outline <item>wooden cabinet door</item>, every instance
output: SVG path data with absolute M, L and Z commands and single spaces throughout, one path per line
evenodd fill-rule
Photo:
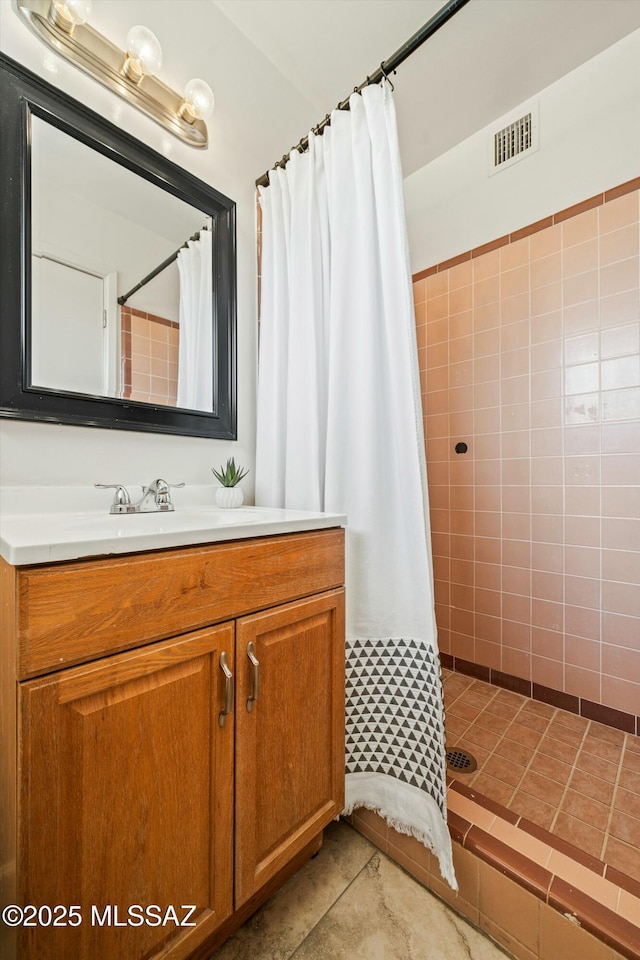
M 42 926 L 24 932 L 18 955 L 25 960 L 59 960 L 63 958 L 113 960 L 182 960 L 232 912 L 233 868 L 233 713 L 219 726 L 219 714 L 225 703 L 225 678 L 219 662 L 223 650 L 233 670 L 234 626 L 225 624 L 21 684 L 19 698 L 22 745 L 20 759 L 19 872 L 22 904 L 78 906 L 82 921 L 78 926 Z
M 344 682 L 344 590 L 337 590 L 285 605 L 236 621 L 237 696 L 236 701 L 236 908 L 243 903 L 342 811 L 344 804 Z M 255 668 L 246 653 L 251 642 L 260 668 Z M 259 669 L 259 692 L 253 702 L 255 669 Z

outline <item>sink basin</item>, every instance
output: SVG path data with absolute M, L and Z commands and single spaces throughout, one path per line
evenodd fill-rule
M 0 554 L 12 565 L 31 564 L 200 544 L 340 526 L 347 522 L 343 515 L 246 506 L 234 509 L 223 509 L 210 505 L 197 506 L 176 506 L 175 512 L 120 515 L 97 511 L 6 514 L 0 518 Z
M 249 507 L 244 507 L 230 510 L 213 507 L 189 507 L 169 512 L 158 512 L 121 515 L 103 514 L 99 515 L 83 513 L 73 514 L 60 514 L 57 518 L 66 532 L 82 531 L 89 527 L 93 530 L 102 532 L 111 537 L 129 537 L 140 534 L 144 535 L 182 530 L 215 529 L 220 527 L 269 522 L 274 519 L 268 510 Z

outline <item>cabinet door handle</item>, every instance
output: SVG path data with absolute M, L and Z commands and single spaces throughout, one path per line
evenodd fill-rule
M 221 727 L 225 726 L 226 719 L 233 709 L 233 698 L 234 690 L 233 675 L 228 666 L 228 660 L 226 652 L 224 650 L 220 655 L 219 663 L 225 677 L 225 698 L 224 709 L 219 713 L 218 722 Z
M 259 696 L 260 686 L 260 665 L 255 653 L 255 647 L 253 642 L 249 642 L 247 649 L 247 655 L 252 665 L 253 671 L 253 690 L 252 694 L 247 700 L 247 711 L 251 712 Z

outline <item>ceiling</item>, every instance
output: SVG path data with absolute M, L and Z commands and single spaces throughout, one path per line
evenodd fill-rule
M 54 56 L 28 31 L 8 0 L 0 0 L 0 48 L 67 90 L 118 125 L 123 126 L 228 195 L 238 198 L 271 166 L 442 7 L 446 0 L 93 0 L 92 25 L 123 49 L 129 27 L 138 21 L 154 30 L 165 51 L 161 80 L 179 91 L 192 76 L 203 77 L 215 91 L 216 109 L 208 125 L 211 139 L 207 151 L 193 151 L 163 132 L 159 137 L 151 120 L 146 127 L 136 111 Z M 640 0 L 472 0 L 398 68 L 393 78 L 404 174 L 408 175 L 515 108 L 570 71 L 640 27 Z
M 404 174 L 408 175 L 506 113 L 581 64 L 640 27 L 640 0 L 472 0 L 402 65 L 393 79 Z M 289 143 L 281 143 L 283 153 L 394 52 L 444 4 L 444 0 L 210 0 L 282 76 L 291 92 L 292 112 L 308 116 L 306 127 L 298 129 Z M 287 111 L 287 100 L 280 95 L 278 113 Z

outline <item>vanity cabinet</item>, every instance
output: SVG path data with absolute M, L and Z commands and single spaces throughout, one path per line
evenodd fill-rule
M 9 750 L 3 773 L 2 800 L 10 816 L 2 840 L 4 903 L 78 909 L 40 914 L 43 925 L 13 933 L 5 926 L 2 956 L 28 960 L 146 960 L 204 958 L 320 845 L 322 829 L 344 806 L 344 599 L 343 530 L 335 529 L 62 564 L 16 568 L 1 563 L 4 583 L 2 733 Z

